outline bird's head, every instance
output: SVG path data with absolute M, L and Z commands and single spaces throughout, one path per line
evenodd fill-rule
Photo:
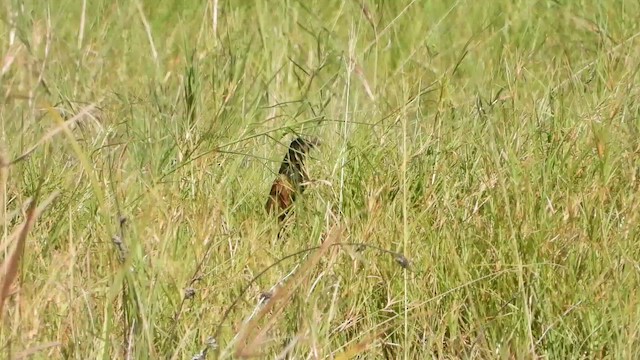
M 298 154 L 305 155 L 310 150 L 320 145 L 320 141 L 314 137 L 306 138 L 298 137 L 291 142 L 289 150 L 291 155 Z

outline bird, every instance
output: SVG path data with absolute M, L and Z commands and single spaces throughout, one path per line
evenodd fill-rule
M 278 222 L 282 223 L 287 217 L 296 198 L 304 192 L 309 177 L 305 167 L 305 160 L 307 155 L 310 150 L 320 145 L 319 139 L 313 138 L 309 138 L 297 137 L 291 142 L 287 153 L 283 159 L 276 178 L 273 182 L 265 207 L 266 211 L 271 214 L 278 214 Z

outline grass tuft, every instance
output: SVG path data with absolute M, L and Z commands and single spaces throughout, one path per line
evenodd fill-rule
M 264 1 L 152 2 L 140 1 L 14 2 L 5 5 L 0 30 L 0 218 L 3 228 L 0 244 L 1 358 L 230 358 L 256 356 L 278 358 L 639 358 L 639 296 L 640 150 L 639 3 L 520 0 L 485 2 L 453 1 Z M 290 140 L 297 135 L 322 141 L 306 162 L 311 179 L 283 230 L 263 209 L 268 192 Z

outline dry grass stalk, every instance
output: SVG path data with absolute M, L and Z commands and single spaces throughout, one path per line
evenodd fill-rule
M 2 280 L 0 280 L 0 320 L 2 319 L 5 300 L 12 294 L 11 287 L 17 276 L 21 258 L 24 252 L 26 238 L 37 218 L 58 194 L 57 191 L 48 197 L 40 206 L 36 206 L 38 201 L 32 200 L 27 210 L 25 220 L 21 226 L 19 232 L 14 234 L 6 240 L 7 244 L 13 241 L 14 237 L 17 239 L 10 253 L 7 257 L 2 265 Z M 3 247 L 9 246 L 3 244 Z
M 330 247 L 340 239 L 343 231 L 343 226 L 334 226 L 318 250 L 301 266 L 299 271 L 291 278 L 289 282 L 279 289 L 277 289 L 269 300 L 258 313 L 240 329 L 240 334 L 237 339 L 236 352 L 236 357 L 249 357 L 258 355 L 258 347 L 263 343 L 267 333 L 272 328 L 282 312 L 289 303 L 294 292 L 298 288 L 327 251 Z M 269 321 L 265 324 L 257 335 L 253 336 L 254 332 L 258 327 L 258 322 L 264 318 L 266 314 L 274 311 Z

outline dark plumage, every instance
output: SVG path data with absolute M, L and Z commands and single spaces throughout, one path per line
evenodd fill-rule
M 297 196 L 303 193 L 305 188 L 305 184 L 309 179 L 304 163 L 307 153 L 313 148 L 319 145 L 318 139 L 306 139 L 299 137 L 291 142 L 289 149 L 282 162 L 277 176 L 272 185 L 268 199 L 265 207 L 268 213 L 277 213 L 279 221 L 284 221 Z

